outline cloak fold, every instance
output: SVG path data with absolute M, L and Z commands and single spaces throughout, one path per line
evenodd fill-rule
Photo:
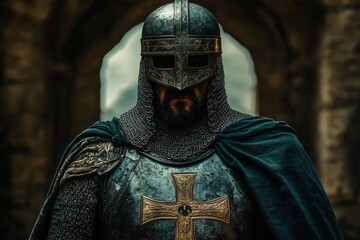
M 293 129 L 283 122 L 279 122 L 263 117 L 250 117 L 241 120 L 229 126 L 217 135 L 213 145 L 219 157 L 232 169 L 239 181 L 244 181 L 248 187 L 251 197 L 258 207 L 272 235 L 268 239 L 299 239 L 303 240 L 318 239 L 342 239 L 341 233 L 329 202 L 319 180 L 313 165 L 297 138 Z M 116 146 L 128 145 L 124 131 L 120 126 L 117 117 L 110 121 L 99 121 L 76 137 L 65 151 L 59 165 L 58 169 L 32 233 L 29 239 L 46 239 L 51 217 L 51 210 L 57 195 L 60 180 L 66 168 L 74 159 L 77 149 L 81 147 L 83 140 L 89 137 L 98 137 L 106 141 L 111 141 Z
M 214 141 L 214 148 L 221 159 L 237 174 L 239 181 L 244 181 L 261 212 L 264 219 L 274 239 L 343 239 L 330 204 L 312 163 L 297 138 L 293 129 L 284 122 L 279 122 L 263 117 L 251 117 L 233 124 L 220 133 Z

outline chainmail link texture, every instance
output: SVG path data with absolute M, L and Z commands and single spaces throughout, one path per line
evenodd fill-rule
M 153 96 L 152 87 L 149 81 L 147 80 L 145 72 L 145 64 L 144 60 L 141 60 L 140 65 L 140 70 L 138 80 L 137 102 L 134 108 L 131 109 L 127 112 L 121 115 L 119 119 L 120 122 L 127 135 L 128 141 L 136 147 L 143 148 L 155 131 L 154 115 L 154 111 L 152 102 Z
M 91 240 L 96 239 L 96 234 L 94 230 L 97 200 L 94 190 L 96 188 L 97 176 L 88 176 L 90 177 L 76 178 L 67 180 L 60 190 L 54 205 L 52 212 L 52 217 L 47 239 L 52 240 Z
M 135 146 L 146 151 L 150 151 L 169 159 L 176 161 L 181 161 L 201 152 L 212 143 L 215 138 L 217 133 L 221 132 L 225 127 L 249 115 L 231 109 L 227 102 L 225 87 L 223 65 L 221 56 L 219 57 L 217 63 L 215 76 L 209 83 L 207 108 L 208 112 L 208 116 L 203 119 L 198 123 L 188 128 L 179 130 L 170 128 L 167 124 L 154 116 L 153 101 L 153 92 L 152 87 L 145 74 L 145 63 L 141 60 L 138 88 L 138 97 L 136 106 L 127 112 L 121 115 L 119 120 L 127 135 L 128 141 Z

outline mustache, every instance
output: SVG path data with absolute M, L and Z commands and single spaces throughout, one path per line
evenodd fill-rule
M 168 102 L 173 99 L 190 99 L 200 104 L 201 103 L 201 99 L 199 99 L 191 89 L 186 89 L 181 91 L 177 89 L 168 89 L 164 97 L 163 103 L 164 102 Z

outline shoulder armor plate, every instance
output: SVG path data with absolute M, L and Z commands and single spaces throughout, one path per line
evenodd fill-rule
M 90 144 L 84 147 L 74 158 L 75 160 L 69 164 L 61 180 L 60 185 L 67 179 L 74 177 L 84 176 L 96 173 L 99 175 L 103 175 L 107 173 L 113 169 L 123 159 L 125 151 L 125 147 L 116 147 L 110 142 L 98 142 Z

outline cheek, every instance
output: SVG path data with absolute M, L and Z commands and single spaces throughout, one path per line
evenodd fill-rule
M 195 90 L 194 88 L 194 93 L 197 99 L 200 101 L 204 100 L 205 97 L 206 99 L 207 91 L 206 91 L 207 89 L 196 88 Z
M 162 88 L 156 88 L 156 92 L 159 99 L 159 102 L 162 103 L 163 103 L 165 99 L 166 89 Z

